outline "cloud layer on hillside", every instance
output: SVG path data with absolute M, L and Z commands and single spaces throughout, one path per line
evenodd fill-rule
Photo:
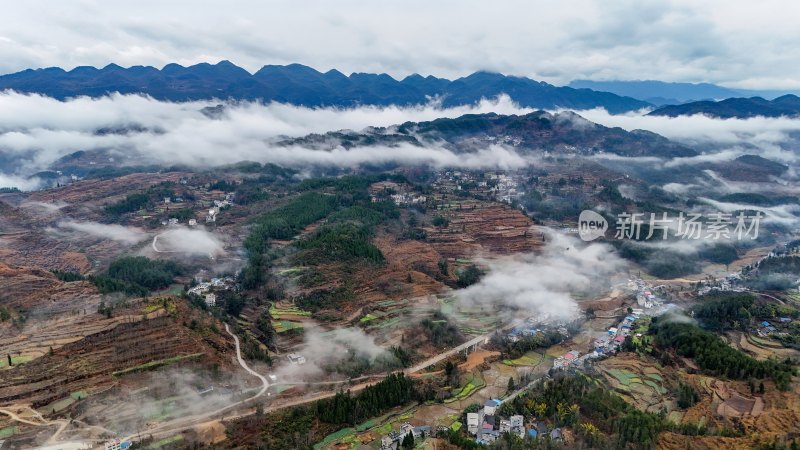
M 610 287 L 610 276 L 617 273 L 625 264 L 618 256 L 610 245 L 599 243 L 584 244 L 574 237 L 556 233 L 548 233 L 547 243 L 539 253 L 521 254 L 484 261 L 489 270 L 478 283 L 456 292 L 460 302 L 464 306 L 485 308 L 493 313 L 509 312 L 517 316 L 545 318 L 558 321 L 568 321 L 577 318 L 580 310 L 573 294 L 592 291 L 595 295 Z

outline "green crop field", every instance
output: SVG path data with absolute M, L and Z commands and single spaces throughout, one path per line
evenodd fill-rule
M 281 320 L 279 321 L 273 321 L 272 324 L 274 328 L 277 333 L 281 333 L 292 330 L 299 329 L 303 329 L 303 324 L 299 322 L 295 322 L 286 320 Z
M 606 371 L 623 385 L 628 386 L 632 383 L 641 383 L 641 379 L 635 374 L 627 370 L 621 369 L 615 369 L 607 369 Z
M 279 319 L 283 316 L 289 315 L 306 317 L 311 315 L 311 313 L 303 310 L 294 306 L 283 307 L 279 308 L 274 305 L 272 305 L 269 310 L 270 315 L 275 319 Z
M 534 352 L 530 352 L 518 358 L 513 360 L 503 360 L 503 364 L 511 366 L 536 366 L 544 361 L 544 355 Z

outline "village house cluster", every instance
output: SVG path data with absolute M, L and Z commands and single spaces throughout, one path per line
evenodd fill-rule
M 381 450 L 397 450 L 409 434 L 413 435 L 414 442 L 418 442 L 424 439 L 431 434 L 431 426 L 421 426 L 413 427 L 410 423 L 406 422 L 401 425 L 400 430 L 391 432 L 381 440 Z
M 188 293 L 203 297 L 207 306 L 212 307 L 216 305 L 217 296 L 213 291 L 235 289 L 236 283 L 233 277 L 227 276 L 229 277 L 217 278 L 213 278 L 209 281 L 205 282 L 197 279 L 198 284 L 192 287 L 188 291 Z
M 437 173 L 436 181 L 434 182 L 434 186 L 443 190 L 456 191 L 467 191 L 478 194 L 482 194 L 488 197 L 494 198 L 501 202 L 511 204 L 523 196 L 524 191 L 520 189 L 520 184 L 517 174 L 499 171 L 485 172 L 481 173 L 466 171 L 446 171 Z
M 403 207 L 418 205 L 423 205 L 428 201 L 427 196 L 411 191 L 407 185 L 397 183 L 390 181 L 376 182 L 369 188 L 371 200 L 374 203 L 386 198 L 390 199 L 395 205 Z
M 505 433 L 513 434 L 524 439 L 526 435 L 533 439 L 537 439 L 541 436 L 549 435 L 552 441 L 560 441 L 564 438 L 560 428 L 549 429 L 544 422 L 532 422 L 526 430 L 524 415 L 512 415 L 506 418 L 501 418 L 497 412 L 503 401 L 495 399 L 489 399 L 484 404 L 482 408 L 476 412 L 467 413 L 467 430 L 470 435 L 475 436 L 477 444 L 489 444 L 499 439 Z

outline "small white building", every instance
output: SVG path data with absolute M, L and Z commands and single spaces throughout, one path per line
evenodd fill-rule
M 306 362 L 306 358 L 303 356 L 299 354 L 295 353 L 291 353 L 287 355 L 287 357 L 292 364 L 298 364 L 298 365 L 307 363 Z
M 212 223 L 216 221 L 216 215 L 218 214 L 219 210 L 218 208 L 210 208 L 206 217 L 206 222 Z
M 205 295 L 205 302 L 207 306 L 212 307 L 216 305 L 216 295 L 212 293 L 209 293 Z
M 189 226 L 193 226 L 192 227 L 197 225 L 197 220 L 195 219 L 189 219 L 188 224 Z
M 499 400 L 491 399 L 490 399 L 485 402 L 484 407 L 484 415 L 487 416 L 494 416 L 496 413 L 497 409 L 501 403 Z
M 469 433 L 473 435 L 477 435 L 479 429 L 480 423 L 480 413 L 467 413 L 467 429 Z

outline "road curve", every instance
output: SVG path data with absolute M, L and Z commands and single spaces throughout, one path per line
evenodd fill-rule
M 260 380 L 262 384 L 262 388 L 255 394 L 248 398 L 202 414 L 180 418 L 143 431 L 142 433 L 126 436 L 122 440 L 131 442 L 139 439 L 140 434 L 152 435 L 170 432 L 172 433 L 186 430 L 206 421 L 211 418 L 219 415 L 233 408 L 240 406 L 258 398 L 265 394 L 270 386 L 270 384 L 266 377 L 251 369 L 244 360 L 241 355 L 240 343 L 238 337 L 232 333 L 228 324 L 226 322 L 225 327 L 226 332 L 233 337 L 235 344 L 237 361 L 243 369 Z

